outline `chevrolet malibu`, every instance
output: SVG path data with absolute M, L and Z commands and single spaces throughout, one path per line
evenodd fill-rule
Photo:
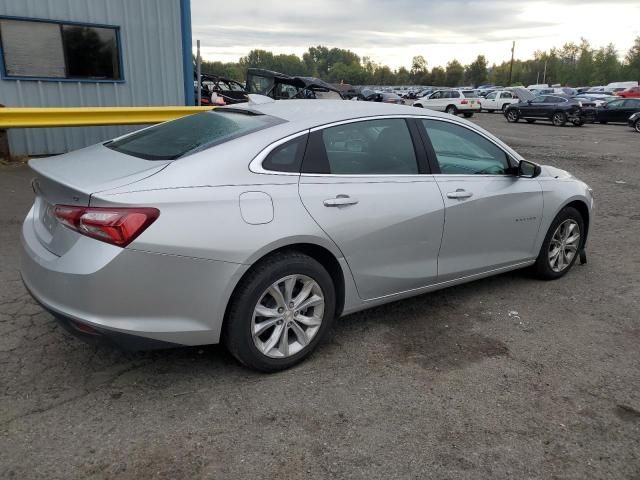
M 224 343 L 238 360 L 249 367 L 268 372 L 287 368 L 311 354 L 336 318 L 374 306 L 520 268 L 532 267 L 542 279 L 556 279 L 567 273 L 583 253 L 592 218 L 593 199 L 589 186 L 560 169 L 532 164 L 488 132 L 463 119 L 429 110 L 367 102 L 321 101 L 276 101 L 253 95 L 249 102 L 188 116 L 57 157 L 33 160 L 35 202 L 23 225 L 22 277 L 29 292 L 68 329 L 87 339 L 106 339 L 134 349 Z

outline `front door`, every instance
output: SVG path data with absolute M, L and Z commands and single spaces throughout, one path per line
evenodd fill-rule
M 444 221 L 444 208 L 442 196 L 433 176 L 423 174 L 426 167 L 423 151 L 414 149 L 414 140 L 404 119 L 395 118 L 352 122 L 326 128 L 311 133 L 299 185 L 299 193 L 304 205 L 314 219 L 341 250 L 351 270 L 360 296 L 365 300 L 419 288 L 435 282 L 437 275 L 437 259 Z
M 520 178 L 510 174 L 510 163 L 507 153 L 487 138 L 462 125 L 442 120 L 421 120 L 432 148 L 440 173 L 435 176 L 445 202 L 445 224 L 438 262 L 438 281 L 445 281 L 520 263 L 536 257 L 534 245 L 541 219 L 543 205 L 541 186 L 536 179 Z

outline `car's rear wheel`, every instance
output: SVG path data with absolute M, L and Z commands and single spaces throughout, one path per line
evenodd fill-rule
M 503 104 L 501 109 L 503 113 L 505 111 L 509 104 Z
M 535 123 L 536 120 L 534 119 L 526 119 L 526 122 L 529 123 Z
M 487 109 L 486 111 L 489 113 L 494 113 L 495 110 L 493 109 Z
M 574 207 L 565 207 L 555 218 L 548 231 L 535 264 L 534 268 L 539 276 L 544 279 L 556 279 L 566 274 L 571 268 L 581 252 L 583 245 L 584 220 L 579 212 Z
M 552 117 L 552 122 L 554 126 L 560 127 L 565 125 L 567 121 L 567 116 L 562 112 L 555 112 Z
M 636 132 L 640 133 L 640 119 L 637 119 L 634 124 L 634 128 Z
M 506 114 L 506 118 L 508 122 L 513 123 L 518 122 L 519 118 L 519 114 L 517 110 L 513 109 L 509 110 L 508 110 Z
M 445 110 L 446 113 L 453 115 L 457 115 L 458 111 L 458 109 L 453 105 L 449 105 Z
M 225 320 L 224 342 L 232 354 L 242 363 L 251 368 L 266 372 L 274 372 L 291 367 L 309 355 L 316 347 L 334 320 L 336 298 L 334 285 L 330 275 L 318 261 L 297 251 L 276 253 L 256 265 L 237 287 Z

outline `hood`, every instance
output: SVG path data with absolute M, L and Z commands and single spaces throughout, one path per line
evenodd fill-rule
M 552 166 L 544 165 L 541 166 L 542 170 L 540 176 L 543 177 L 551 177 L 559 179 L 575 179 L 575 177 L 570 173 L 564 170 Z

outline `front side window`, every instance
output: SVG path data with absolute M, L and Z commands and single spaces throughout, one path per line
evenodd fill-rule
M 283 122 L 285 120 L 266 115 L 255 115 L 219 109 L 187 116 L 136 132 L 114 141 L 104 144 L 109 148 L 121 153 L 149 160 L 173 160 L 249 134 L 254 132 Z
M 303 167 L 305 173 L 348 175 L 383 175 L 418 174 L 417 161 L 410 132 L 404 119 L 382 119 L 357 122 L 327 128 L 312 134 Z
M 442 92 L 435 92 L 428 98 L 431 99 L 438 99 L 442 98 Z
M 491 99 L 491 100 L 496 98 L 497 94 L 496 92 L 493 92 L 489 94 L 486 97 L 486 99 Z
M 50 79 L 122 80 L 120 67 L 120 46 L 118 40 L 117 27 L 109 27 L 41 21 L 21 20 L 0 18 L 0 35 L 6 78 L 36 77 Z
M 607 102 L 607 107 L 610 108 L 619 108 L 623 106 L 624 100 L 615 100 L 608 103 Z
M 458 174 L 462 175 L 485 174 L 503 175 L 508 173 L 509 164 L 507 155 L 504 151 L 488 140 L 477 133 L 465 127 L 448 122 L 433 120 L 422 120 L 434 150 L 439 167 L 442 174 Z

